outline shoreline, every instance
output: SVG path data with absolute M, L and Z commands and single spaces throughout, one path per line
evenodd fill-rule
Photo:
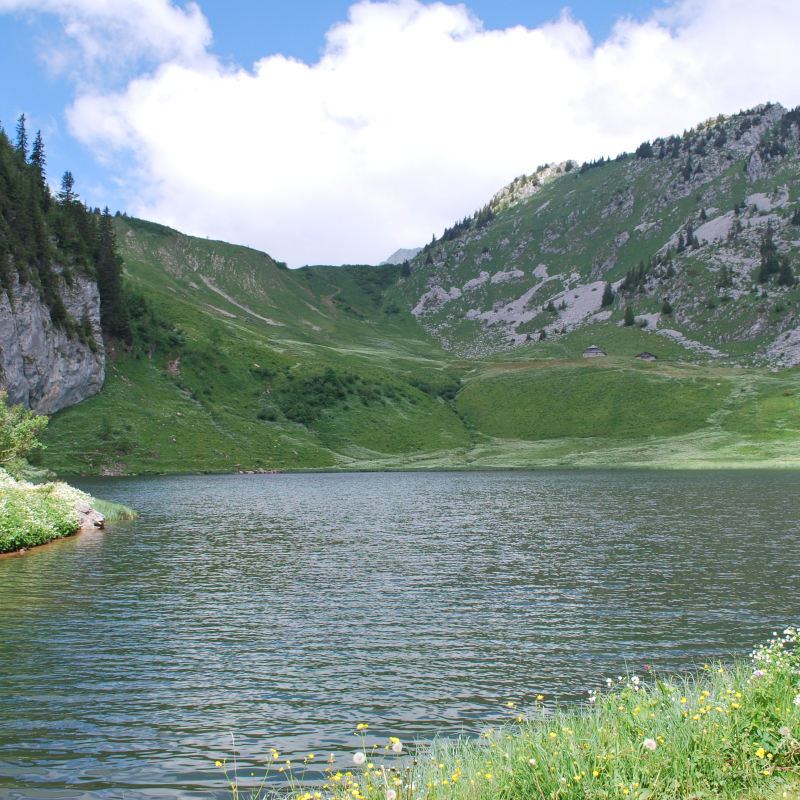
M 124 478 L 189 477 L 215 477 L 234 476 L 239 477 L 308 474 L 391 474 L 414 473 L 461 473 L 484 472 L 568 472 L 633 471 L 637 472 L 720 471 L 732 472 L 739 470 L 800 470 L 800 463 L 762 463 L 753 464 L 739 463 L 733 464 L 677 465 L 553 465 L 515 466 L 496 466 L 486 465 L 458 467 L 438 465 L 434 466 L 410 466 L 377 468 L 359 467 L 348 468 L 326 467 L 288 468 L 263 472 L 251 471 L 212 471 L 200 472 L 188 470 L 154 473 L 148 472 L 109 474 L 63 474 L 64 479 L 80 481 L 85 480 Z

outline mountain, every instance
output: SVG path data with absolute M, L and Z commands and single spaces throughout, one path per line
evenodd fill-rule
M 404 262 L 414 258 L 422 249 L 421 247 L 407 249 L 402 247 L 396 251 L 383 262 L 381 262 L 381 265 L 400 265 Z
M 634 153 L 587 163 L 550 164 L 516 180 L 413 257 L 408 265 L 312 266 L 293 271 L 260 251 L 188 236 L 157 224 L 122 216 L 111 221 L 123 270 L 129 334 L 105 333 L 106 378 L 102 393 L 54 414 L 45 437 L 44 465 L 64 474 L 112 474 L 300 469 L 403 469 L 625 466 L 775 466 L 800 464 L 800 371 L 793 369 L 798 338 L 799 114 L 774 104 L 705 122 L 683 135 L 641 144 Z M 594 343 L 609 355 L 585 360 L 582 352 Z M 644 350 L 658 357 L 654 362 L 636 359 Z
M 656 342 L 671 339 L 686 349 L 685 359 L 722 363 L 788 365 L 800 364 L 797 273 L 800 232 L 800 168 L 799 110 L 788 112 L 781 105 L 765 105 L 731 116 L 709 120 L 680 136 L 643 143 L 635 153 L 578 165 L 574 162 L 548 166 L 520 177 L 492 198 L 481 217 L 460 223 L 412 259 L 410 276 L 400 281 L 400 293 L 422 326 L 455 355 L 482 358 L 522 346 L 531 357 L 555 355 L 576 331 L 591 327 L 596 343 L 613 351 L 625 310 L 630 306 L 637 322 Z M 615 301 L 603 306 L 605 282 L 611 283 Z

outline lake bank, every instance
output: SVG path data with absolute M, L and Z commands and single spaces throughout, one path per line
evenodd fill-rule
M 136 512 L 124 505 L 100 500 L 61 481 L 39 484 L 16 479 L 0 468 L 0 555 L 21 555 L 56 540 L 74 535 L 86 528 L 102 528 L 106 521 L 135 518 Z
M 788 628 L 750 655 L 728 664 L 706 664 L 701 672 L 681 675 L 654 674 L 647 665 L 642 673 L 606 679 L 603 688 L 589 691 L 583 703 L 554 707 L 542 693 L 525 705 L 510 699 L 502 704 L 509 723 L 484 730 L 478 737 L 405 744 L 399 736 L 371 745 L 367 741 L 369 723 L 359 723 L 352 732 L 354 743 L 348 766 L 326 768 L 320 781 L 304 785 L 303 776 L 313 765 L 314 755 L 292 765 L 273 750 L 266 770 L 255 780 L 250 800 L 266 797 L 277 784 L 290 784 L 295 797 L 343 800 L 370 798 L 436 800 L 477 800 L 501 797 L 510 800 L 537 798 L 646 800 L 650 798 L 763 797 L 782 790 L 784 798 L 800 789 L 800 657 L 797 647 L 797 629 Z M 230 786 L 239 787 L 227 762 L 217 762 Z

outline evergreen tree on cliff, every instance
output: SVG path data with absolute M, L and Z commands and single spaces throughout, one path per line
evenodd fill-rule
M 58 198 L 62 203 L 67 204 L 71 203 L 79 198 L 78 194 L 74 192 L 74 177 L 70 171 L 66 171 L 62 177 L 61 188 L 57 195 Z
M 41 134 L 41 130 L 37 132 L 33 145 L 30 158 L 30 163 L 38 169 L 44 180 L 46 161 L 44 151 L 44 146 Z
M 112 225 L 112 219 L 107 206 L 101 219 L 99 255 L 97 263 L 97 281 L 100 298 L 101 326 L 105 333 L 126 343 L 132 343 L 132 333 L 129 313 L 122 289 L 122 259 L 117 253 L 115 236 Z
M 28 151 L 28 139 L 26 129 L 26 118 L 24 112 L 18 119 L 16 129 L 16 142 L 15 149 L 22 154 L 23 158 L 27 159 Z

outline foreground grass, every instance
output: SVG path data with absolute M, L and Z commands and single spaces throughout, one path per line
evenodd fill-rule
M 553 708 L 541 694 L 526 708 L 509 701 L 505 709 L 511 717 L 509 725 L 488 731 L 478 739 L 440 740 L 419 746 L 410 756 L 397 738 L 382 746 L 367 747 L 365 739 L 352 756 L 353 767 L 345 772 L 329 769 L 323 786 L 304 787 L 301 777 L 309 762 L 293 765 L 281 761 L 278 752 L 272 751 L 272 778 L 288 777 L 294 797 L 304 800 L 368 800 L 489 800 L 494 798 L 556 800 L 673 798 L 677 800 L 711 797 L 796 797 L 800 772 L 800 663 L 796 629 L 790 629 L 755 651 L 750 661 L 741 660 L 728 667 L 717 665 L 680 678 L 650 675 L 607 680 L 607 690 L 590 693 L 587 704 Z M 259 789 L 239 790 L 235 780 L 229 783 L 235 799 L 265 797 L 269 771 Z M 355 736 L 365 736 L 368 726 L 360 723 Z
M 63 482 L 48 483 L 36 485 L 23 481 L 17 481 L 0 468 L 0 553 L 11 552 L 40 545 L 53 540 L 74 534 L 81 526 L 75 506 L 80 501 L 99 511 L 110 521 L 134 518 L 136 513 L 126 506 L 99 500 Z

